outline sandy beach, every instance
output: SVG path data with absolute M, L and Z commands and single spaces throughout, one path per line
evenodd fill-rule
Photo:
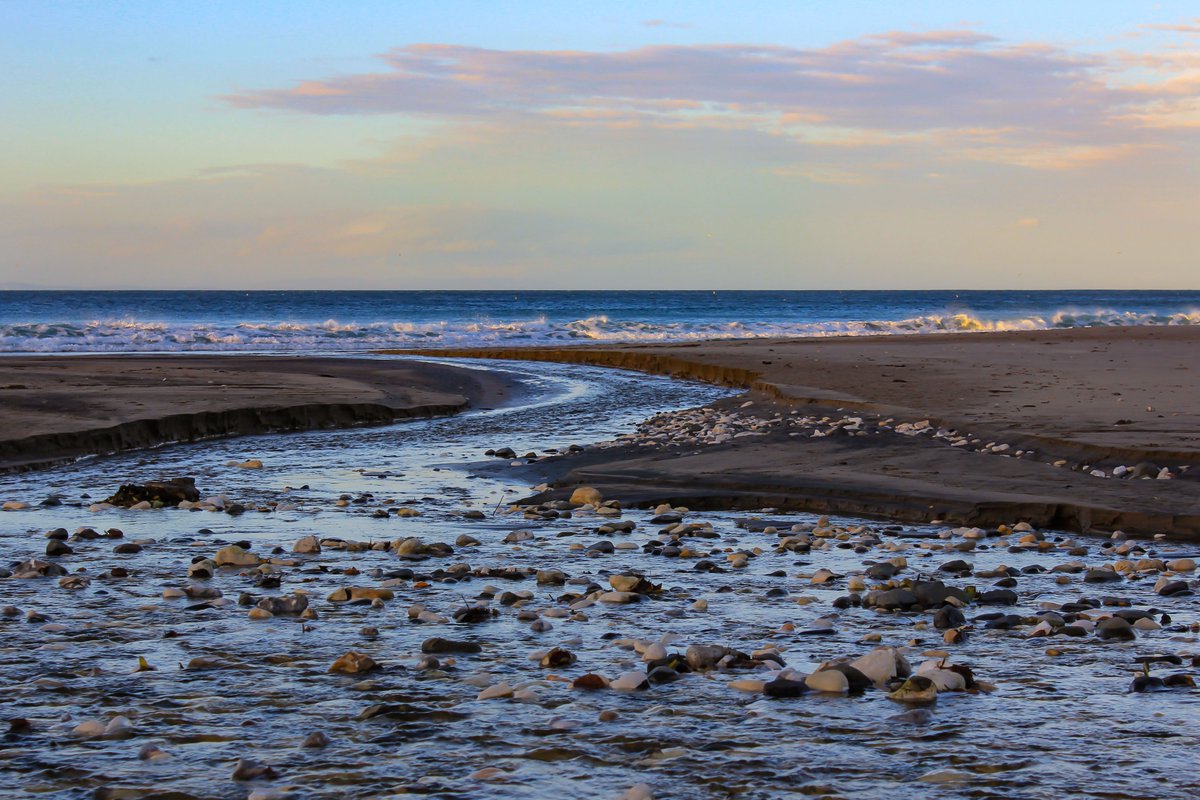
M 862 515 L 914 522 L 941 520 L 958 524 L 989 525 L 1023 520 L 1039 526 L 1078 531 L 1123 531 L 1194 538 L 1200 535 L 1200 471 L 1200 461 L 1200 381 L 1197 376 L 1200 329 L 1143 327 L 997 333 L 809 339 L 717 341 L 702 343 L 438 351 L 443 355 L 570 362 L 636 370 L 745 388 L 747 395 L 725 406 L 752 425 L 786 412 L 837 421 L 857 418 L 879 435 L 792 436 L 793 430 L 770 430 L 698 448 L 661 439 L 650 449 L 643 442 L 540 463 L 532 476 L 554 482 L 560 494 L 585 483 L 638 503 L 677 502 L 700 507 L 783 508 Z M 946 437 L 907 435 L 890 430 L 906 423 L 956 432 Z
M 143 356 L 138 355 L 96 356 L 47 357 L 13 356 L 0 359 L 0 471 L 44 466 L 78 457 L 216 437 L 388 423 L 398 419 L 454 413 L 470 406 L 502 404 L 513 387 L 499 374 L 409 361 L 328 358 L 201 355 Z

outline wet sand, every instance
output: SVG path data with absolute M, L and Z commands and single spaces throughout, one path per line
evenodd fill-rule
M 585 483 L 638 503 L 677 502 L 696 507 L 764 507 L 862 515 L 914 522 L 942 520 L 958 524 L 991 525 L 1022 520 L 1044 527 L 1200 537 L 1200 329 L 1162 327 L 847 338 L 715 341 L 700 343 L 438 351 L 440 355 L 570 362 L 629 369 L 747 388 L 747 396 L 725 405 L 727 411 L 759 423 L 787 414 L 826 417 L 825 436 L 811 437 L 787 424 L 700 448 L 666 437 L 554 460 L 533 466 L 534 477 L 551 481 L 562 490 Z M 927 422 L 946 436 L 900 434 L 898 425 Z M 861 417 L 863 434 L 836 423 Z
M 224 436 L 389 423 L 398 419 L 450 414 L 472 406 L 502 404 L 514 389 L 501 374 L 405 360 L 187 355 L 161 356 L 4 357 L 0 364 L 0 472 L 44 466 L 86 456 Z

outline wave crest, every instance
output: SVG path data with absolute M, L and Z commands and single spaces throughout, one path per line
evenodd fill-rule
M 665 342 L 710 339 L 848 336 L 1035 330 L 1091 327 L 1200 325 L 1200 311 L 1188 309 L 1169 313 L 1148 313 L 1131 311 L 1063 309 L 1046 316 L 1033 315 L 1006 319 L 984 319 L 965 313 L 919 316 L 900 320 L 774 321 L 703 320 L 654 322 L 641 320 L 615 320 L 603 314 L 569 321 L 551 321 L 544 317 L 504 321 L 482 320 L 429 322 L 381 321 L 362 324 L 331 319 L 315 323 L 290 322 L 172 323 L 127 318 L 81 322 L 35 322 L 0 324 L 0 353 L 33 352 L 292 351 L 356 351 L 385 348 L 502 346 L 571 343 Z

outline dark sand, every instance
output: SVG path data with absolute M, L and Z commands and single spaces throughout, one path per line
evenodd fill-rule
M 803 406 L 806 413 L 914 422 L 922 420 L 1037 453 L 1035 459 L 1020 459 L 950 447 L 944 443 L 902 436 L 802 438 L 767 436 L 698 448 L 618 448 L 542 462 L 532 469 L 561 488 L 589 484 L 628 502 L 675 502 L 697 507 L 777 507 L 917 521 L 937 520 L 984 526 L 1025 520 L 1039 527 L 1200 537 L 1200 341 L 1200 330 L 1189 328 L 1120 328 L 1001 333 L 778 340 L 744 340 L 678 344 L 438 351 L 443 356 L 541 360 L 616 367 L 745 387 L 756 405 L 741 411 L 770 417 L 781 407 Z M 1141 463 L 1170 468 L 1181 480 L 1135 480 L 1094 477 L 1081 469 Z M 1047 463 L 1061 458 L 1066 468 Z
M 501 405 L 514 389 L 500 374 L 404 360 L 206 355 L 148 356 L 0 357 L 0 471 L 37 467 L 85 456 L 214 437 L 388 423 L 398 419 L 455 413 L 471 405 Z

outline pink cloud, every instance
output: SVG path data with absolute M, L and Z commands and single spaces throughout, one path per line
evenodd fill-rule
M 840 141 L 847 147 L 886 147 L 920 138 L 945 142 L 945 157 L 990 160 L 1041 169 L 1084 166 L 1154 145 L 1153 132 L 1192 123 L 1199 86 L 1183 54 L 1138 57 L 1128 53 L 1081 53 L 1041 43 L 1007 43 L 969 28 L 917 32 L 891 31 L 811 49 L 752 44 L 658 45 L 622 51 L 508 51 L 447 44 L 416 44 L 393 49 L 381 57 L 385 70 L 305 81 L 289 88 L 243 91 L 225 99 L 237 107 L 326 115 L 401 114 L 484 124 L 571 126 L 613 130 L 634 128 L 747 130 L 825 146 Z

